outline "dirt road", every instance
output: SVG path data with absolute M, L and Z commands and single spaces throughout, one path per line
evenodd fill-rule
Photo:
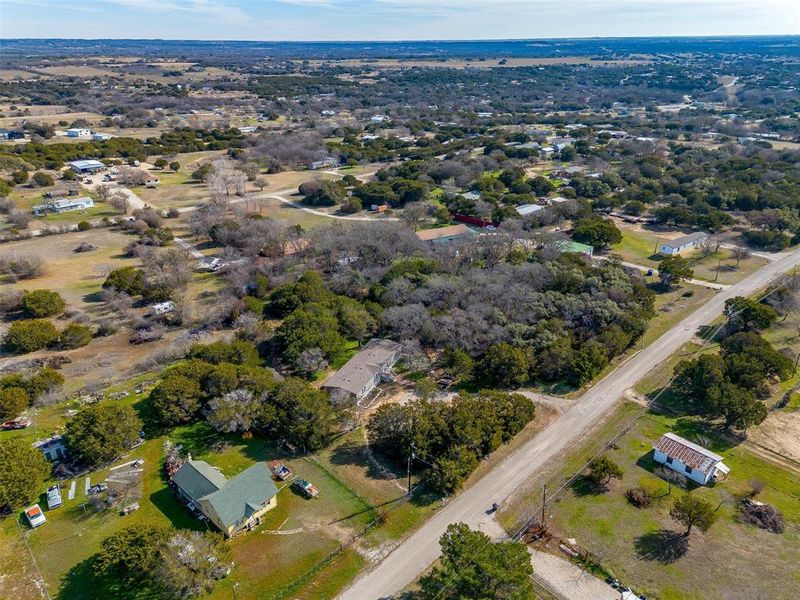
M 377 566 L 358 580 L 340 595 L 341 600 L 360 600 L 390 597 L 414 581 L 439 555 L 439 539 L 449 523 L 464 522 L 473 527 L 485 525 L 487 508 L 494 502 L 501 503 L 520 485 L 539 470 L 548 460 L 564 452 L 597 421 L 617 404 L 626 389 L 630 388 L 652 369 L 667 359 L 694 336 L 699 327 L 710 323 L 722 314 L 725 300 L 737 296 L 748 296 L 766 287 L 776 276 L 789 271 L 800 264 L 800 248 L 763 267 L 743 280 L 716 294 L 703 306 L 676 325 L 652 344 L 633 356 L 583 394 L 580 399 L 551 425 L 529 441 L 474 485 L 453 499 L 424 525 L 395 549 Z

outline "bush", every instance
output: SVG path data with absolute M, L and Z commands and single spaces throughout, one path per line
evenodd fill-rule
M 625 496 L 632 505 L 638 508 L 646 508 L 650 506 L 652 502 L 652 498 L 648 492 L 640 487 L 629 488 L 625 493 Z
M 60 314 L 64 309 L 66 305 L 59 293 L 45 289 L 24 292 L 21 303 L 21 308 L 26 316 L 32 318 L 39 318 L 52 316 Z
M 747 499 L 740 505 L 740 518 L 742 522 L 748 523 L 775 533 L 782 533 L 785 528 L 785 524 L 781 512 L 773 506 Z
M 141 294 L 144 289 L 144 271 L 130 267 L 123 267 L 112 271 L 105 280 L 102 287 L 105 289 L 111 289 L 119 292 L 123 292 L 131 296 Z
M 33 320 L 23 320 L 12 323 L 4 340 L 4 344 L 7 349 L 13 352 L 24 353 L 32 352 L 49 346 L 57 340 L 59 334 L 56 328 L 50 321 L 42 319 L 35 319 Z
M 91 229 L 92 227 L 91 223 L 85 220 L 81 220 L 77 225 L 79 231 L 86 231 Z
M 30 398 L 26 390 L 20 387 L 7 387 L 0 390 L 0 420 L 3 420 L 15 417 L 27 409 L 30 403 Z
M 35 173 L 32 179 L 37 186 L 42 187 L 49 187 L 54 185 L 54 180 L 52 176 L 42 171 Z
M 81 347 L 87 345 L 91 340 L 93 336 L 92 331 L 89 327 L 75 323 L 69 323 L 60 334 L 58 340 L 59 345 L 65 349 L 72 349 Z
M 0 256 L 0 275 L 9 275 L 17 279 L 28 279 L 36 277 L 44 273 L 44 262 L 38 255 L 28 255 L 6 254 Z

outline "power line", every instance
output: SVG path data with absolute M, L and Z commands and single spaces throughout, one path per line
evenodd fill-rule
M 674 371 L 672 376 L 668 381 L 631 421 L 626 425 L 586 463 L 569 479 L 555 490 L 550 496 L 551 501 L 559 494 L 583 472 L 594 459 L 598 457 L 604 452 L 623 435 L 649 410 L 652 405 L 672 384 L 677 377 Z M 703 342 L 695 354 L 701 352 L 716 336 L 727 323 L 724 319 L 720 324 L 700 336 Z M 730 306 L 736 309 L 732 312 L 723 310 L 723 315 L 729 323 L 731 318 L 742 312 L 749 298 L 743 297 Z M 538 506 L 532 515 L 515 533 L 511 539 L 518 540 L 521 536 L 530 526 L 539 510 Z M 754 301 L 759 302 L 785 285 L 786 283 L 782 282 L 760 296 Z M 434 596 L 434 600 L 438 600 L 447 590 L 453 587 L 452 583 L 446 585 Z M 487 537 L 481 549 L 494 542 Z M 542 510 L 547 508 L 543 505 Z M 736 300 L 735 296 L 732 300 Z

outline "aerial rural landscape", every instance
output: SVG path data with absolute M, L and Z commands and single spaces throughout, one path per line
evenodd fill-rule
M 423 18 L 456 19 L 441 41 L 378 41 L 428 37 L 430 25 L 358 37 L 342 24 L 352 7 L 341 2 L 176 2 L 105 2 L 65 19 L 78 28 L 70 35 L 52 20 L 65 8 L 46 3 L 42 36 L 21 28 L 34 4 L 9 1 L 0 47 L 0 599 L 143 599 L 668 600 L 790 600 L 800 582 L 800 35 L 800 19 L 767 32 L 708 28 L 728 35 L 643 37 L 634 29 L 577 38 L 539 30 L 491 29 L 496 40 L 473 41 L 457 27 L 484 14 L 472 1 L 445 3 L 440 14 L 414 2 L 377 2 L 376 13 L 406 26 Z M 274 37 L 246 30 L 202 41 L 150 18 L 234 26 L 268 5 L 307 31 L 278 38 L 375 41 L 234 41 Z M 98 14 L 112 19 L 103 35 L 81 28 Z M 343 28 L 335 35 L 317 35 L 327 14 Z

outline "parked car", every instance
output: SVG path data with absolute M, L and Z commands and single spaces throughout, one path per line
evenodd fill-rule
M 30 419 L 26 417 L 17 417 L 0 423 L 0 430 L 14 430 L 23 429 L 29 427 L 32 423 Z
M 319 491 L 313 484 L 306 480 L 298 478 L 293 481 L 291 485 L 302 493 L 308 498 L 313 498 L 318 495 Z
M 141 467 L 144 463 L 145 462 L 144 459 L 136 459 L 131 465 L 132 468 L 136 468 Z
M 59 486 L 55 485 L 47 488 L 47 501 L 48 509 L 52 510 L 61 506 L 62 504 L 62 498 L 61 498 Z
M 107 484 L 101 483 L 102 484 L 97 484 L 89 488 L 89 495 L 93 495 L 106 491 L 108 487 Z
M 275 461 L 269 464 L 269 465 L 272 472 L 276 477 L 282 481 L 289 479 L 292 475 L 292 471 L 285 464 Z
M 135 503 L 129 505 L 125 507 L 121 510 L 121 515 L 125 516 L 139 509 L 140 507 L 139 503 L 135 501 Z
M 31 527 L 34 528 L 38 527 L 42 525 L 47 521 L 41 509 L 38 504 L 35 504 L 25 509 L 25 514 L 28 521 Z

